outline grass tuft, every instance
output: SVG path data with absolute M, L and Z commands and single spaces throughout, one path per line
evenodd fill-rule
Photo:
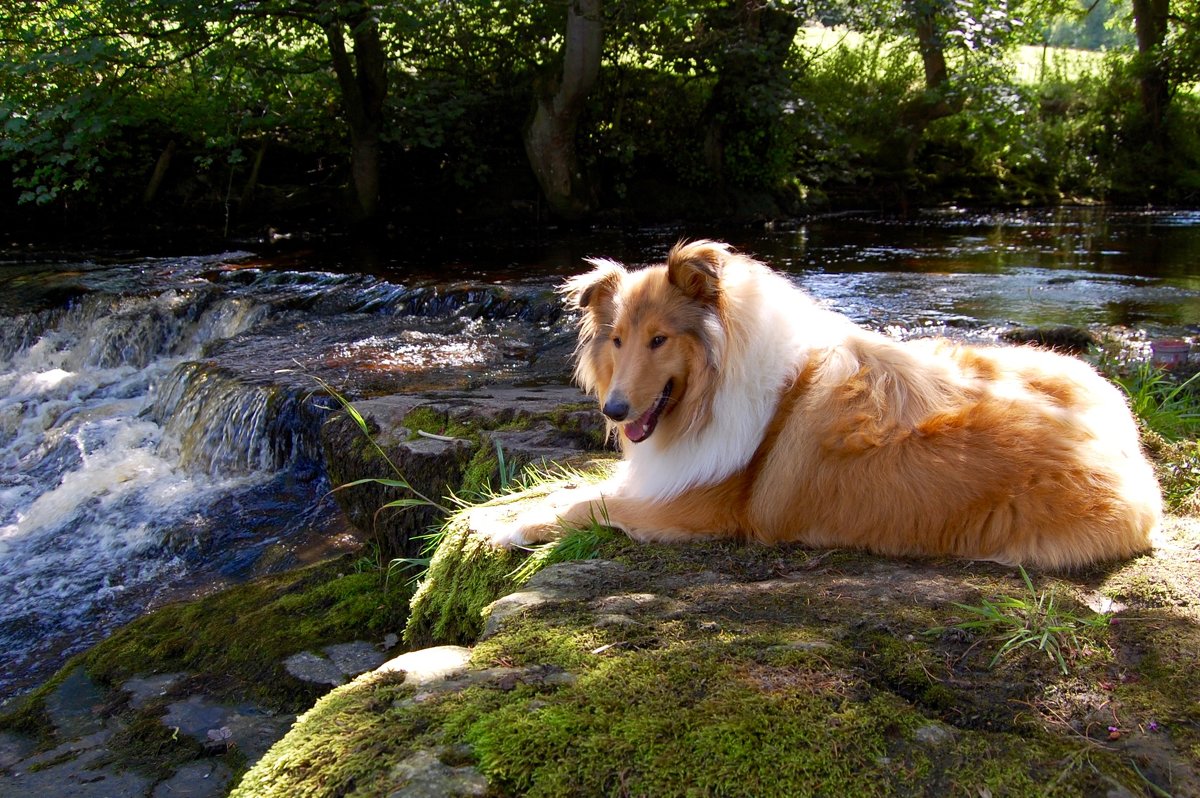
M 1086 630 L 1106 628 L 1111 620 L 1109 614 L 1099 613 L 1085 619 L 1060 606 L 1053 590 L 1037 591 L 1024 568 L 1018 568 L 1026 588 L 1026 595 L 1020 597 L 1004 596 L 994 600 L 984 599 L 978 606 L 955 602 L 954 606 L 974 616 L 949 628 L 982 633 L 1001 644 L 988 666 L 992 667 L 1007 654 L 1019 648 L 1030 647 L 1046 653 L 1064 675 L 1069 673 L 1068 659 L 1083 648 L 1078 635 Z M 929 630 L 930 634 L 943 634 L 948 627 L 935 627 Z
M 1146 427 L 1172 442 L 1200 437 L 1200 371 L 1181 381 L 1174 379 L 1161 369 L 1148 362 L 1142 362 L 1128 374 L 1115 376 L 1115 380 L 1128 395 L 1132 411 Z
M 412 507 L 432 507 L 446 514 L 452 511 L 449 507 L 416 489 L 378 443 L 365 419 L 349 400 L 326 381 L 316 376 L 311 377 L 329 396 L 333 398 L 361 432 L 375 451 L 388 466 L 394 476 L 390 478 L 373 477 L 360 479 L 336 486 L 334 490 L 342 490 L 364 484 L 377 484 L 382 486 L 399 488 L 412 494 L 412 498 L 401 498 L 387 503 L 376 509 L 376 514 L 389 509 L 404 509 Z

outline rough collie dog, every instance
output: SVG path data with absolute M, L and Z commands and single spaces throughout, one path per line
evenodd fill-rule
M 1145 552 L 1161 514 L 1161 494 L 1122 392 L 1075 358 L 1031 347 L 972 347 L 939 340 L 898 342 L 855 325 L 844 317 L 822 308 L 783 277 L 722 243 L 699 241 L 673 247 L 665 264 L 634 271 L 607 260 L 591 261 L 595 270 L 567 282 L 563 292 L 581 311 L 576 377 L 618 432 L 625 459 L 613 478 L 597 487 L 562 490 L 509 526 L 489 532 L 494 545 L 526 544 L 556 536 L 562 524 L 579 525 L 596 519 L 645 542 L 733 536 L 768 543 L 791 541 L 819 547 L 854 547 L 889 555 L 944 555 L 1064 569 Z

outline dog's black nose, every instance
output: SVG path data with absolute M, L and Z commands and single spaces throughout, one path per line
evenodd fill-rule
M 617 395 L 612 395 L 607 399 L 602 408 L 603 414 L 613 421 L 622 421 L 628 416 L 630 408 L 628 402 L 624 397 Z

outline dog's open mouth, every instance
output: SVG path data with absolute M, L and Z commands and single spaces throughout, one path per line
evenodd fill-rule
M 672 391 L 673 381 L 669 380 L 654 404 L 641 416 L 637 419 L 624 425 L 623 431 L 627 439 L 634 443 L 641 442 L 650 436 L 653 431 L 660 416 L 666 410 Z

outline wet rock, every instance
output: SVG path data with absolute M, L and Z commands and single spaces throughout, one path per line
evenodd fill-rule
M 213 702 L 201 695 L 192 695 L 187 700 L 171 703 L 162 719 L 163 724 L 192 737 L 204 744 L 215 741 L 210 732 L 217 732 L 221 742 L 234 744 L 253 763 L 283 735 L 295 719 L 289 715 L 277 715 L 249 704 L 232 705 Z
M 107 693 L 88 677 L 82 668 L 75 668 L 71 673 L 46 699 L 46 710 L 59 738 L 69 740 L 99 731 L 105 726 L 100 712 L 107 699 Z
M 384 663 L 389 658 L 371 644 L 361 641 L 356 641 L 348 643 L 326 646 L 323 650 L 339 670 L 348 677 L 353 677 L 365 672 L 373 670 Z
M 469 796 L 483 796 L 487 794 L 488 784 L 486 778 L 473 767 L 468 765 L 451 766 L 444 763 L 434 752 L 423 750 L 415 753 L 395 765 L 389 777 L 402 785 L 390 793 L 387 798 L 465 798 Z
M 346 682 L 346 676 L 336 664 L 327 658 L 305 651 L 286 658 L 283 663 L 286 670 L 289 674 L 300 680 L 316 684 L 327 684 L 336 686 Z
M 130 707 L 134 709 L 141 709 L 150 703 L 165 696 L 187 674 L 181 673 L 168 673 L 142 677 L 136 677 L 128 680 L 121 685 L 121 689 L 128 694 Z
M 365 479 L 397 479 L 388 460 L 418 492 L 437 502 L 466 485 L 469 490 L 500 483 L 498 446 L 510 471 L 531 464 L 571 461 L 585 451 L 604 445 L 604 423 L 588 399 L 575 388 L 560 386 L 523 387 L 493 386 L 472 391 L 436 392 L 387 396 L 354 403 L 370 429 L 374 446 L 351 419 L 340 413 L 323 426 L 321 437 L 330 480 L 335 486 Z M 413 498 L 413 493 L 374 482 L 335 491 L 335 498 L 353 525 L 382 541 L 388 557 L 417 555 L 424 543 L 415 539 L 439 519 L 439 510 L 433 507 L 413 507 L 380 513 L 379 509 L 392 500 Z
M 1097 345 L 1097 339 L 1091 332 L 1083 328 L 1071 326 L 1055 326 L 1051 327 L 1016 328 L 1001 333 L 1000 338 L 1010 343 L 1035 345 L 1074 355 L 1086 354 L 1092 346 Z
M 329 645 L 323 649 L 324 656 L 305 651 L 291 656 L 284 660 L 285 669 L 294 677 L 311 683 L 337 685 L 343 684 L 350 678 L 379 667 L 387 660 L 387 656 L 370 643 L 356 641 L 350 643 Z
M 185 764 L 169 778 L 157 784 L 149 798 L 219 798 L 227 794 L 233 780 L 233 772 L 223 763 L 206 759 Z
M 112 758 L 105 746 L 111 737 L 111 731 L 103 730 L 79 738 L 15 764 L 11 776 L 0 779 L 0 794 L 8 798 L 143 798 L 148 792 L 154 780 L 133 770 L 118 770 L 110 764 Z
M 0 771 L 8 770 L 34 752 L 37 746 L 34 740 L 26 736 L 8 732 L 0 732 Z
M 437 502 L 457 486 L 475 450 L 471 441 L 457 439 L 443 440 L 425 437 L 408 438 L 417 431 L 401 426 L 403 409 L 413 409 L 415 404 L 389 398 L 358 403 L 357 408 L 370 421 L 373 443 L 367 440 L 360 429 L 344 415 L 335 416 L 321 429 L 325 461 L 331 483 L 338 487 L 360 480 L 404 478 L 418 492 Z M 337 490 L 333 497 L 354 526 L 386 544 L 386 556 L 416 555 L 423 544 L 413 540 L 437 520 L 439 511 L 433 506 L 409 507 L 402 510 L 379 511 L 391 501 L 414 498 L 413 492 L 374 482 L 370 482 Z

